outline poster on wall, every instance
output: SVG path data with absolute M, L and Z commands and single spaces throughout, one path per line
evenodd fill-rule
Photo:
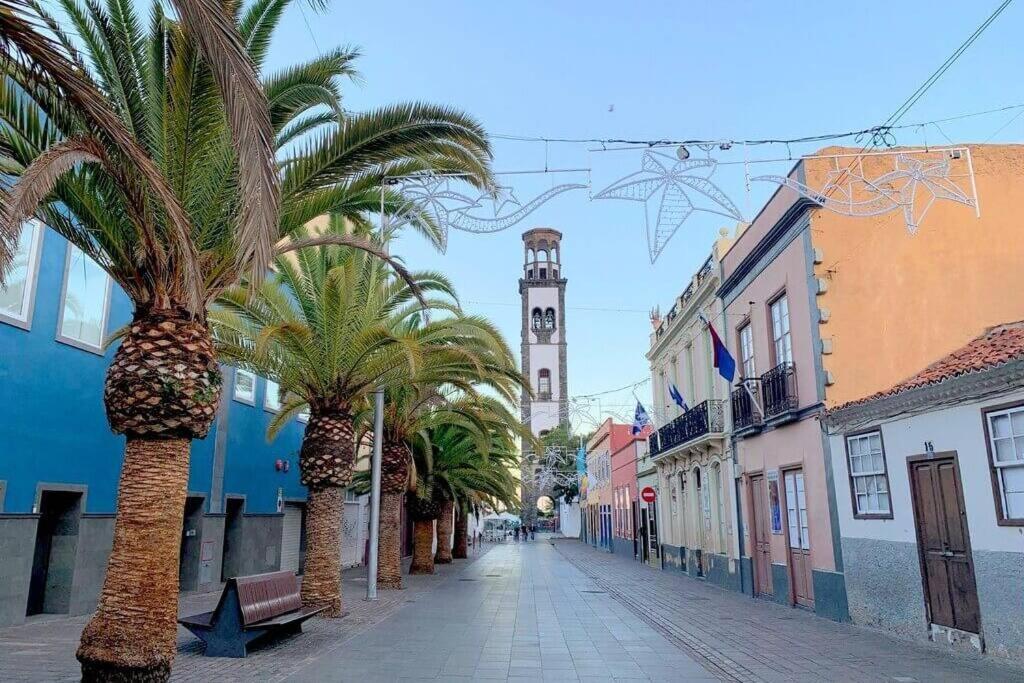
M 768 490 L 768 497 L 770 510 L 771 534 L 781 535 L 783 533 L 781 513 L 781 507 L 779 485 L 779 474 L 778 470 L 768 472 L 767 480 Z

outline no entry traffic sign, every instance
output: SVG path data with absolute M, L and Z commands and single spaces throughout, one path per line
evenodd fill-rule
M 655 502 L 656 498 L 656 492 L 654 488 L 650 486 L 645 486 L 641 491 L 641 498 L 644 502 L 649 503 Z

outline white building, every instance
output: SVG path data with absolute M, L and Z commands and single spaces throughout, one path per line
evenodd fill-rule
M 996 327 L 888 391 L 831 410 L 827 417 L 850 615 L 855 622 L 915 637 L 982 649 L 1019 660 L 1024 659 L 1024 322 Z

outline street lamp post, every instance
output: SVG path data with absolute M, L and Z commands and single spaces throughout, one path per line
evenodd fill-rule
M 380 511 L 381 469 L 384 396 L 384 389 L 377 389 L 374 393 L 374 430 L 371 471 L 370 530 L 369 528 L 370 540 L 368 559 L 368 568 L 366 600 L 373 601 L 377 600 L 377 585 Z

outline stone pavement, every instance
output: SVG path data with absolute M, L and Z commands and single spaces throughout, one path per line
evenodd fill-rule
M 259 645 L 244 659 L 202 657 L 202 643 L 182 627 L 178 628 L 178 652 L 172 671 L 172 681 L 279 681 L 308 664 L 340 647 L 352 636 L 378 623 L 393 613 L 456 576 L 486 554 L 491 546 L 485 546 L 481 551 L 471 551 L 470 559 L 457 561 L 451 565 L 439 565 L 435 576 L 404 576 L 406 589 L 401 591 L 379 591 L 379 601 L 370 603 L 364 600 L 366 588 L 366 569 L 362 567 L 346 570 L 343 576 L 343 592 L 346 615 L 343 619 L 312 619 L 304 624 L 303 633 L 285 637 Z M 33 618 L 24 625 L 0 628 L 0 682 L 80 681 L 80 669 L 74 654 L 87 617 L 63 617 L 47 615 Z M 191 614 L 214 609 L 221 591 L 183 594 L 179 608 L 179 614 Z
M 552 545 L 539 539 L 533 542 L 498 545 L 477 562 L 464 570 L 456 581 L 447 581 L 334 651 L 314 661 L 286 680 L 293 682 L 423 680 L 456 681 L 611 681 L 619 679 L 674 681 L 715 681 L 715 676 L 625 606 L 610 598 L 583 572 L 562 558 Z
M 553 543 L 559 554 L 609 594 L 601 598 L 613 598 L 643 619 L 646 623 L 724 680 L 755 681 L 898 681 L 902 683 L 941 681 L 1024 681 L 1024 670 L 994 657 L 951 652 L 937 645 L 899 640 L 879 632 L 827 620 L 800 609 L 790 608 L 726 590 L 675 572 L 661 571 L 634 561 L 631 557 L 606 553 L 576 541 L 560 540 Z

